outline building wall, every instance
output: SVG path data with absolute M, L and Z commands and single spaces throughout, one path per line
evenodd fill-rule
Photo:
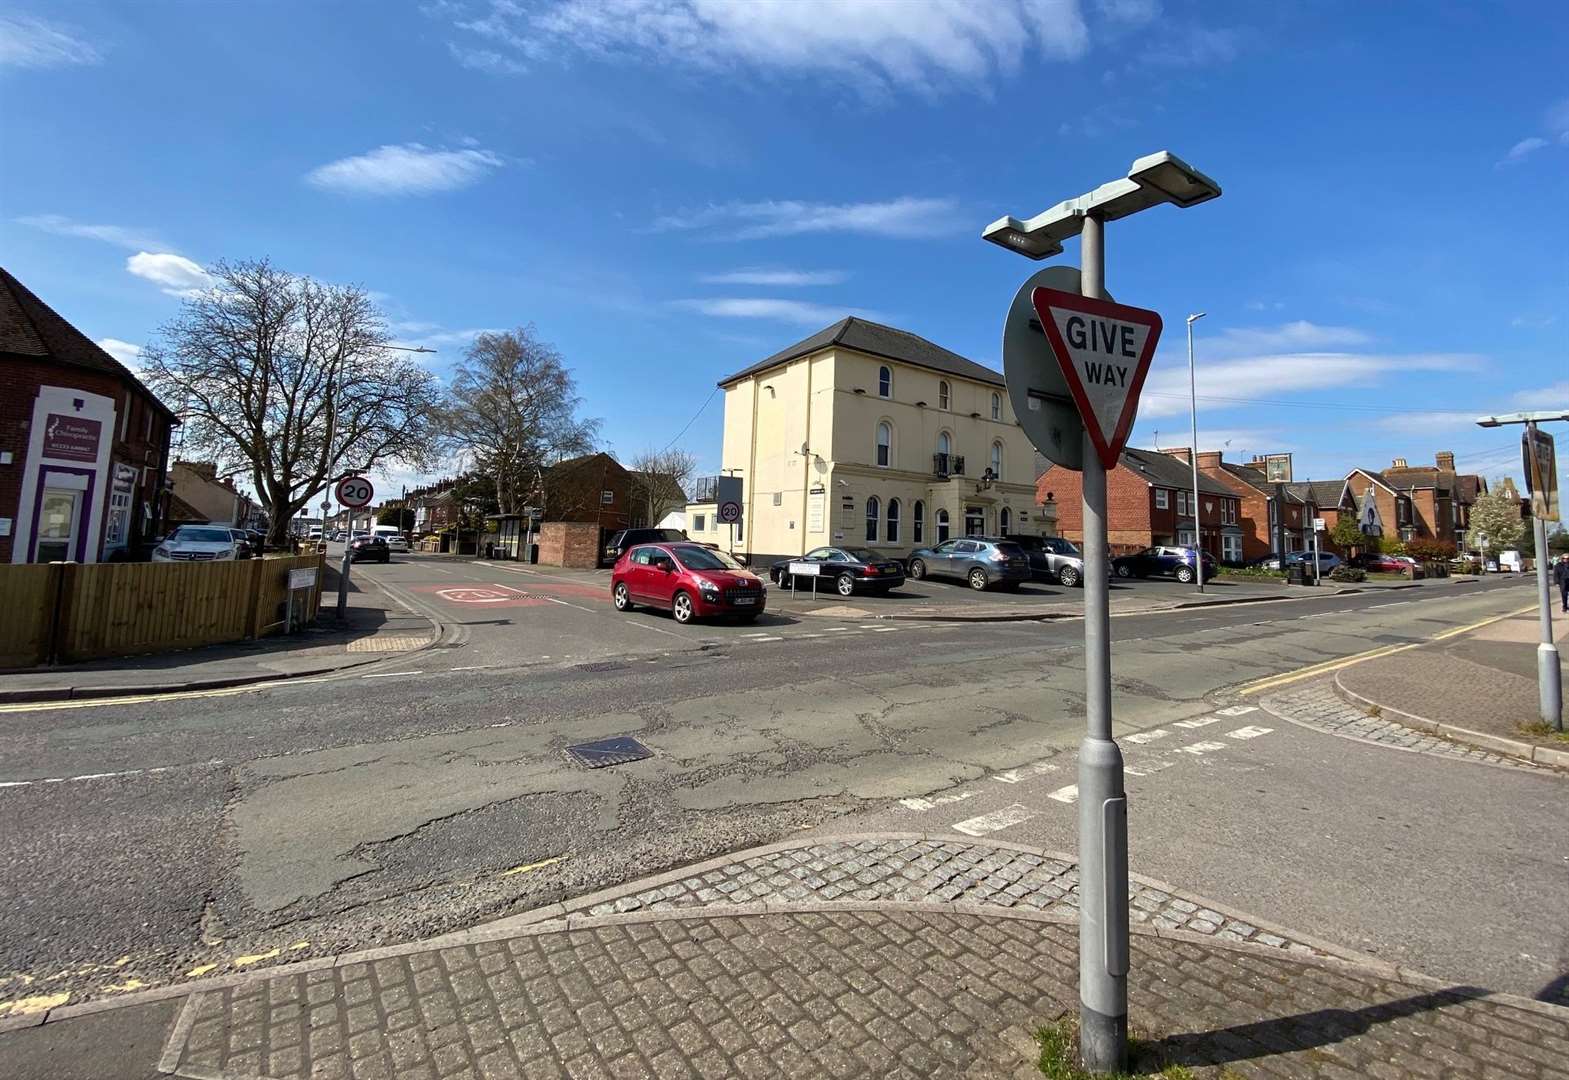
M 210 464 L 179 461 L 170 467 L 169 483 L 173 493 L 200 513 L 203 521 L 239 524 L 241 498 L 236 491 L 217 481 L 212 474 Z
M 1152 545 L 1157 532 L 1175 535 L 1175 499 L 1169 499 L 1170 509 L 1161 512 L 1154 509 L 1153 490 L 1147 482 L 1120 464 L 1107 475 L 1108 543 L 1113 554 L 1129 553 Z M 1059 534 L 1077 543 L 1083 542 L 1082 473 L 1053 464 L 1038 480 L 1037 489 L 1043 501 L 1048 492 L 1054 497 Z
M 539 529 L 539 565 L 581 568 L 594 568 L 598 566 L 601 534 L 598 524 L 583 522 L 544 522 Z

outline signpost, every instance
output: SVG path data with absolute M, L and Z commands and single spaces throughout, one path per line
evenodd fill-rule
M 346 619 L 347 592 L 350 574 L 353 533 L 353 511 L 368 506 L 374 496 L 374 487 L 369 480 L 361 476 L 351 475 L 340 480 L 335 489 L 336 500 L 348 510 L 346 539 L 340 571 L 340 584 L 337 603 L 337 616 L 340 623 Z M 326 537 L 324 520 L 323 541 Z
M 1547 546 L 1546 521 L 1560 521 L 1555 446 L 1553 436 L 1539 430 L 1534 421 L 1528 421 L 1522 436 L 1523 470 L 1531 499 L 1539 602 L 1540 642 L 1538 646 L 1539 708 L 1541 719 L 1556 731 L 1563 731 L 1561 670 L 1559 656 L 1553 641 L 1551 622 L 1551 586 L 1549 574 L 1550 554 Z
M 801 576 L 806 576 L 812 579 L 812 594 L 815 599 L 817 580 L 821 573 L 821 565 L 815 562 L 805 561 L 793 561 L 788 564 L 787 570 L 791 578 L 791 591 L 796 592 L 796 577 Z
M 291 634 L 294 630 L 294 613 L 295 593 L 300 590 L 314 589 L 317 581 L 317 567 L 308 567 L 288 571 L 286 592 L 287 598 L 285 632 Z M 307 603 L 304 610 L 308 612 L 309 604 Z

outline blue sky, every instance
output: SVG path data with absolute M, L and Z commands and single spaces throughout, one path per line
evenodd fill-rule
M 852 312 L 892 323 L 996 368 L 1005 306 L 1036 265 L 978 239 L 980 228 L 1006 212 L 1024 217 L 1121 174 L 1138 155 L 1168 148 L 1219 180 L 1224 197 L 1186 212 L 1164 206 L 1107 228 L 1108 287 L 1119 300 L 1159 310 L 1168 324 L 1133 441 L 1168 446 L 1188 443 L 1183 316 L 1197 310 L 1201 445 L 1244 452 L 1293 451 L 1299 480 L 1451 450 L 1486 475 L 1519 474 L 1517 437 L 1470 426 L 1476 412 L 1568 405 L 1569 15 L 1560 5 L 1179 3 L 1174 0 L 752 0 L 504 0 L 65 3 L 0 4 L 0 245 L 5 265 L 85 331 L 131 357 L 219 258 L 269 257 L 287 269 L 374 289 L 402 341 L 438 348 L 431 366 L 445 374 L 477 330 L 530 323 L 565 353 L 612 449 L 623 456 L 675 439 L 723 376 Z M 679 442 L 716 469 L 723 408 L 715 397 Z

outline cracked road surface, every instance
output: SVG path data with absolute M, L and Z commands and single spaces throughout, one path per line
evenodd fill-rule
M 0 1000 L 68 993 L 77 1001 L 123 987 L 430 936 L 857 814 L 874 814 L 907 799 L 942 799 L 959 786 L 1032 763 L 1070 771 L 1083 720 L 1079 623 L 861 625 L 808 619 L 762 635 L 761 628 L 697 628 L 689 640 L 618 629 L 617 616 L 576 602 L 509 609 L 506 624 L 466 623 L 460 648 L 419 652 L 375 673 L 232 693 L 72 708 L 13 707 L 0 713 L 0 903 Z M 1511 579 L 1478 585 L 1359 595 L 1117 617 L 1114 710 L 1124 733 L 1203 715 L 1227 686 L 1487 618 L 1529 603 L 1531 590 Z M 634 735 L 654 750 L 651 759 L 595 771 L 570 763 L 563 747 L 611 735 Z M 527 642 L 547 642 L 575 663 L 539 664 Z M 1336 927 L 1301 928 L 1334 939 Z M 637 613 L 660 631 L 674 624 Z M 1205 879 L 1179 881 L 1203 893 Z

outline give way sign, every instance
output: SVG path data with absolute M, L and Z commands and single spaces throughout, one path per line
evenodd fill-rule
M 1134 423 L 1138 400 L 1163 324 L 1158 313 L 1050 288 L 1036 287 L 1031 299 L 1102 465 L 1109 470 L 1114 469 Z

